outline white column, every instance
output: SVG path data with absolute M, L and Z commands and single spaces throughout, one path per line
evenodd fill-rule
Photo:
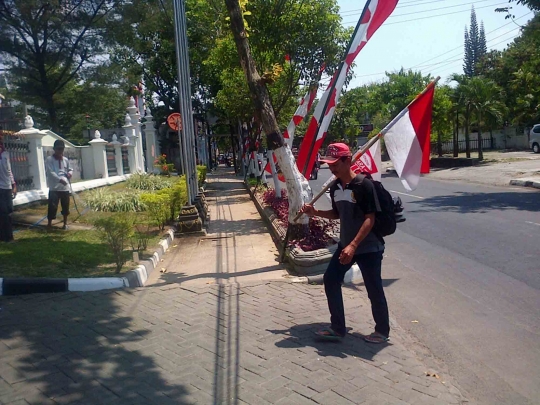
M 141 172 L 145 172 L 144 158 L 143 154 L 142 137 L 141 129 L 140 116 L 138 109 L 135 105 L 135 101 L 132 96 L 130 99 L 129 105 L 127 109 L 130 116 L 131 121 L 134 131 L 134 140 L 136 159 L 137 167 L 137 171 Z
M 114 133 L 113 138 L 111 144 L 114 145 L 115 155 L 115 161 L 118 175 L 123 175 L 123 167 L 121 143 L 117 141 L 117 137 Z
M 132 173 L 137 173 L 137 165 L 136 156 L 131 149 L 130 145 L 133 146 L 135 145 L 135 130 L 132 124 L 131 116 L 126 112 L 125 119 L 125 124 L 123 127 L 125 131 L 124 142 L 123 147 L 127 148 L 128 152 L 129 172 Z
M 146 158 L 147 172 L 152 173 L 158 174 L 159 170 L 154 167 L 154 162 L 159 154 L 159 146 L 156 137 L 156 132 L 152 115 L 149 107 L 146 111 L 146 124 L 145 132 L 146 140 Z
M 108 170 L 106 153 L 106 149 L 107 141 L 103 140 L 98 130 L 95 131 L 94 139 L 91 141 L 89 143 L 92 149 L 93 157 L 94 161 L 95 175 L 96 178 L 108 178 Z
M 30 165 L 29 170 L 33 180 L 34 189 L 43 191 L 44 193 L 47 188 L 42 141 L 45 134 L 40 132 L 39 129 L 33 127 L 34 123 L 30 115 L 26 115 L 24 122 L 25 128 L 18 133 L 29 142 L 29 153 L 28 160 Z

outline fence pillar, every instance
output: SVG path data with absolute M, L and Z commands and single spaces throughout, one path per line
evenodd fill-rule
M 25 128 L 17 133 L 29 142 L 29 151 L 28 155 L 29 167 L 29 173 L 33 181 L 34 189 L 43 191 L 44 193 L 47 188 L 42 140 L 45 134 L 40 132 L 37 128 L 34 128 L 34 122 L 30 115 L 26 115 L 24 122 Z
M 143 152 L 141 127 L 140 116 L 139 111 L 135 104 L 135 100 L 131 96 L 127 110 L 131 120 L 131 124 L 133 127 L 133 142 L 135 149 L 137 168 L 138 172 L 145 172 L 145 168 Z
M 123 166 L 121 144 L 122 143 L 118 142 L 116 134 L 114 134 L 112 138 L 112 142 L 110 143 L 114 146 L 115 154 L 115 159 L 117 170 L 117 174 L 119 175 L 123 175 L 124 171 Z
M 106 149 L 107 141 L 101 139 L 101 135 L 97 129 L 94 135 L 94 139 L 91 141 L 89 143 L 92 149 L 93 159 L 94 160 L 95 176 L 97 178 L 108 178 L 108 169 L 107 164 Z
M 153 117 L 149 108 L 147 108 L 145 117 L 146 121 L 145 123 L 146 151 L 146 158 L 147 172 L 150 173 L 158 174 L 159 170 L 154 167 L 154 162 L 159 154 L 159 146 L 155 134 L 156 131 L 154 125 Z

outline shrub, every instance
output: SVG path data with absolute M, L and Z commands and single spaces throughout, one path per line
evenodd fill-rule
M 156 194 L 162 195 L 167 197 L 169 204 L 170 216 L 170 220 L 174 221 L 178 215 L 180 211 L 181 207 L 187 203 L 187 187 L 186 180 L 185 176 L 180 176 L 177 182 L 175 182 L 171 188 L 169 188 L 157 191 Z
M 160 171 L 162 175 L 170 176 L 170 174 L 174 169 L 174 164 L 167 163 L 166 156 L 165 154 L 161 154 L 154 162 L 154 167 L 158 168 Z
M 132 216 L 124 213 L 108 217 L 100 218 L 95 221 L 94 225 L 99 231 L 107 242 L 114 256 L 116 267 L 116 272 L 119 273 L 127 260 L 127 256 L 124 252 L 125 245 L 133 233 L 133 228 L 134 220 Z
M 134 231 L 130 239 L 132 250 L 142 252 L 146 250 L 148 246 L 148 242 L 152 235 L 150 231 L 151 225 L 152 225 L 150 221 L 140 221 L 134 225 Z
M 208 168 L 204 165 L 197 165 L 198 184 L 200 187 L 206 181 L 207 169 Z
M 147 209 L 148 215 L 153 222 L 162 230 L 163 230 L 166 223 L 169 218 L 170 212 L 170 197 L 168 193 L 159 194 L 155 193 L 143 193 L 140 197 L 141 200 L 145 205 Z
M 135 173 L 127 180 L 126 185 L 128 188 L 140 190 L 151 191 L 164 189 L 172 186 L 173 182 L 170 178 L 166 178 L 150 174 L 142 173 L 144 174 Z
M 139 212 L 145 209 L 144 205 L 140 199 L 140 193 L 135 191 L 119 192 L 112 192 L 102 188 L 100 188 L 87 192 L 84 198 L 89 207 L 96 211 L 109 212 Z

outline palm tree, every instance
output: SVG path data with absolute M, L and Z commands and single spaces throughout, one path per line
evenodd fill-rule
M 463 90 L 471 113 L 476 116 L 478 128 L 478 159 L 483 161 L 482 138 L 482 128 L 488 122 L 493 125 L 493 123 L 502 125 L 507 108 L 501 101 L 502 97 L 502 89 L 491 80 L 478 76 L 470 79 Z
M 468 95 L 467 86 L 471 78 L 465 75 L 455 74 L 450 75 L 450 81 L 456 81 L 458 84 L 454 91 L 453 98 L 455 107 L 457 121 L 459 120 L 459 114 L 463 111 L 465 135 L 466 153 L 467 158 L 470 158 L 470 142 L 469 133 L 471 109 L 470 103 L 468 99 Z M 456 158 L 457 141 L 457 133 L 454 145 L 454 155 Z M 455 125 L 459 125 L 458 121 Z

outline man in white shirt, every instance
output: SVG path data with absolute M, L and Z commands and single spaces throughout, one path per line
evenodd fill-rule
M 9 154 L 4 148 L 3 143 L 3 138 L 2 127 L 0 127 L 0 241 L 9 242 L 13 241 L 13 233 L 11 219 L 11 214 L 13 211 L 13 200 L 17 194 L 17 190 L 14 178 L 11 169 Z
M 69 180 L 72 176 L 73 171 L 70 166 L 67 158 L 63 156 L 65 145 L 62 140 L 55 140 L 53 148 L 54 154 L 46 159 L 45 165 L 47 180 L 47 184 L 49 188 L 48 209 L 48 228 L 52 228 L 52 222 L 56 217 L 59 203 L 60 201 L 63 217 L 63 229 L 67 230 L 67 219 L 69 214 L 70 192 Z

